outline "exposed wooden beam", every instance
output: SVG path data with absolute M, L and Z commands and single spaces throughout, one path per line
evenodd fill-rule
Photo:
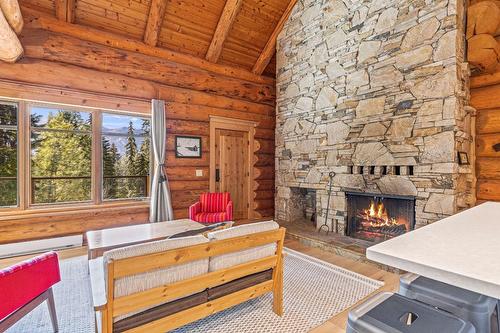
M 214 34 L 210 45 L 206 55 L 206 60 L 213 62 L 217 62 L 219 58 L 223 48 L 224 43 L 229 35 L 230 30 L 241 7 L 243 0 L 227 0 L 225 6 L 223 10 Z
M 288 7 L 285 10 L 277 25 L 274 30 L 265 46 L 261 54 L 257 60 L 252 70 L 252 72 L 258 75 L 262 74 L 272 58 L 276 50 L 277 36 L 278 36 L 291 13 L 297 1 L 298 0 L 290 0 Z
M 149 14 L 144 35 L 144 42 L 151 46 L 157 46 L 158 40 L 163 20 L 166 12 L 167 0 L 152 0 L 151 2 Z
M 75 14 L 76 0 L 55 0 L 55 6 L 56 16 L 59 20 L 64 21 L 69 23 L 73 23 L 74 22 Z
M 255 83 L 274 85 L 275 79 L 257 75 L 246 69 L 225 65 L 212 63 L 200 58 L 162 48 L 150 46 L 141 41 L 124 37 L 120 35 L 89 27 L 76 24 L 69 24 L 44 14 L 27 6 L 23 5 L 21 9 L 25 18 L 26 27 L 33 28 L 39 28 L 50 31 L 64 34 L 75 37 L 82 40 L 113 47 L 118 49 L 135 52 L 164 59 L 205 70 L 214 73 Z

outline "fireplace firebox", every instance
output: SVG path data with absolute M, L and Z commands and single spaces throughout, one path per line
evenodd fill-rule
M 415 197 L 387 195 L 369 193 L 347 192 L 347 224 L 346 233 L 348 236 L 374 242 L 380 242 L 398 236 L 414 229 L 415 223 Z

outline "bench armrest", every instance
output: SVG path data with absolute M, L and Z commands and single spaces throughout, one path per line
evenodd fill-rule
M 105 282 L 105 276 L 103 263 L 103 259 L 104 258 L 100 257 L 95 259 L 89 260 L 89 269 L 91 289 L 93 306 L 95 311 L 99 311 L 105 308 L 107 302 Z

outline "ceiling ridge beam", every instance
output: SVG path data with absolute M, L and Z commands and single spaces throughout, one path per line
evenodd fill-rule
M 276 49 L 277 38 L 298 0 L 290 0 L 288 5 L 278 23 L 271 35 L 263 50 L 252 69 L 253 74 L 262 75 L 265 69 L 269 64 L 272 58 L 275 53 Z
M 241 0 L 227 0 L 219 20 L 210 45 L 205 58 L 209 61 L 215 63 L 217 62 L 222 52 L 223 47 L 235 20 L 241 8 L 243 1 Z
M 257 75 L 246 69 L 229 65 L 218 64 L 212 63 L 197 57 L 158 47 L 153 47 L 144 43 L 143 41 L 125 37 L 117 34 L 77 24 L 70 24 L 56 19 L 50 16 L 23 4 L 21 7 L 26 27 L 38 28 L 54 32 L 65 34 L 83 40 L 123 50 L 135 52 L 160 58 L 201 69 L 224 76 L 235 78 L 254 83 L 270 85 L 274 86 L 275 82 L 274 78 Z
M 62 21 L 70 23 L 74 23 L 75 17 L 76 0 L 55 0 L 55 13 L 57 18 Z
M 144 42 L 152 47 L 157 45 L 164 17 L 166 12 L 167 2 L 166 0 L 152 0 L 151 3 L 147 22 L 144 34 Z

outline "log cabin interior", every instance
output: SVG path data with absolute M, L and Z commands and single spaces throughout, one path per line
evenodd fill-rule
M 500 265 L 495 255 L 500 249 L 500 0 L 0 0 L 0 333 L 77 332 L 340 332 L 357 333 L 500 332 Z

